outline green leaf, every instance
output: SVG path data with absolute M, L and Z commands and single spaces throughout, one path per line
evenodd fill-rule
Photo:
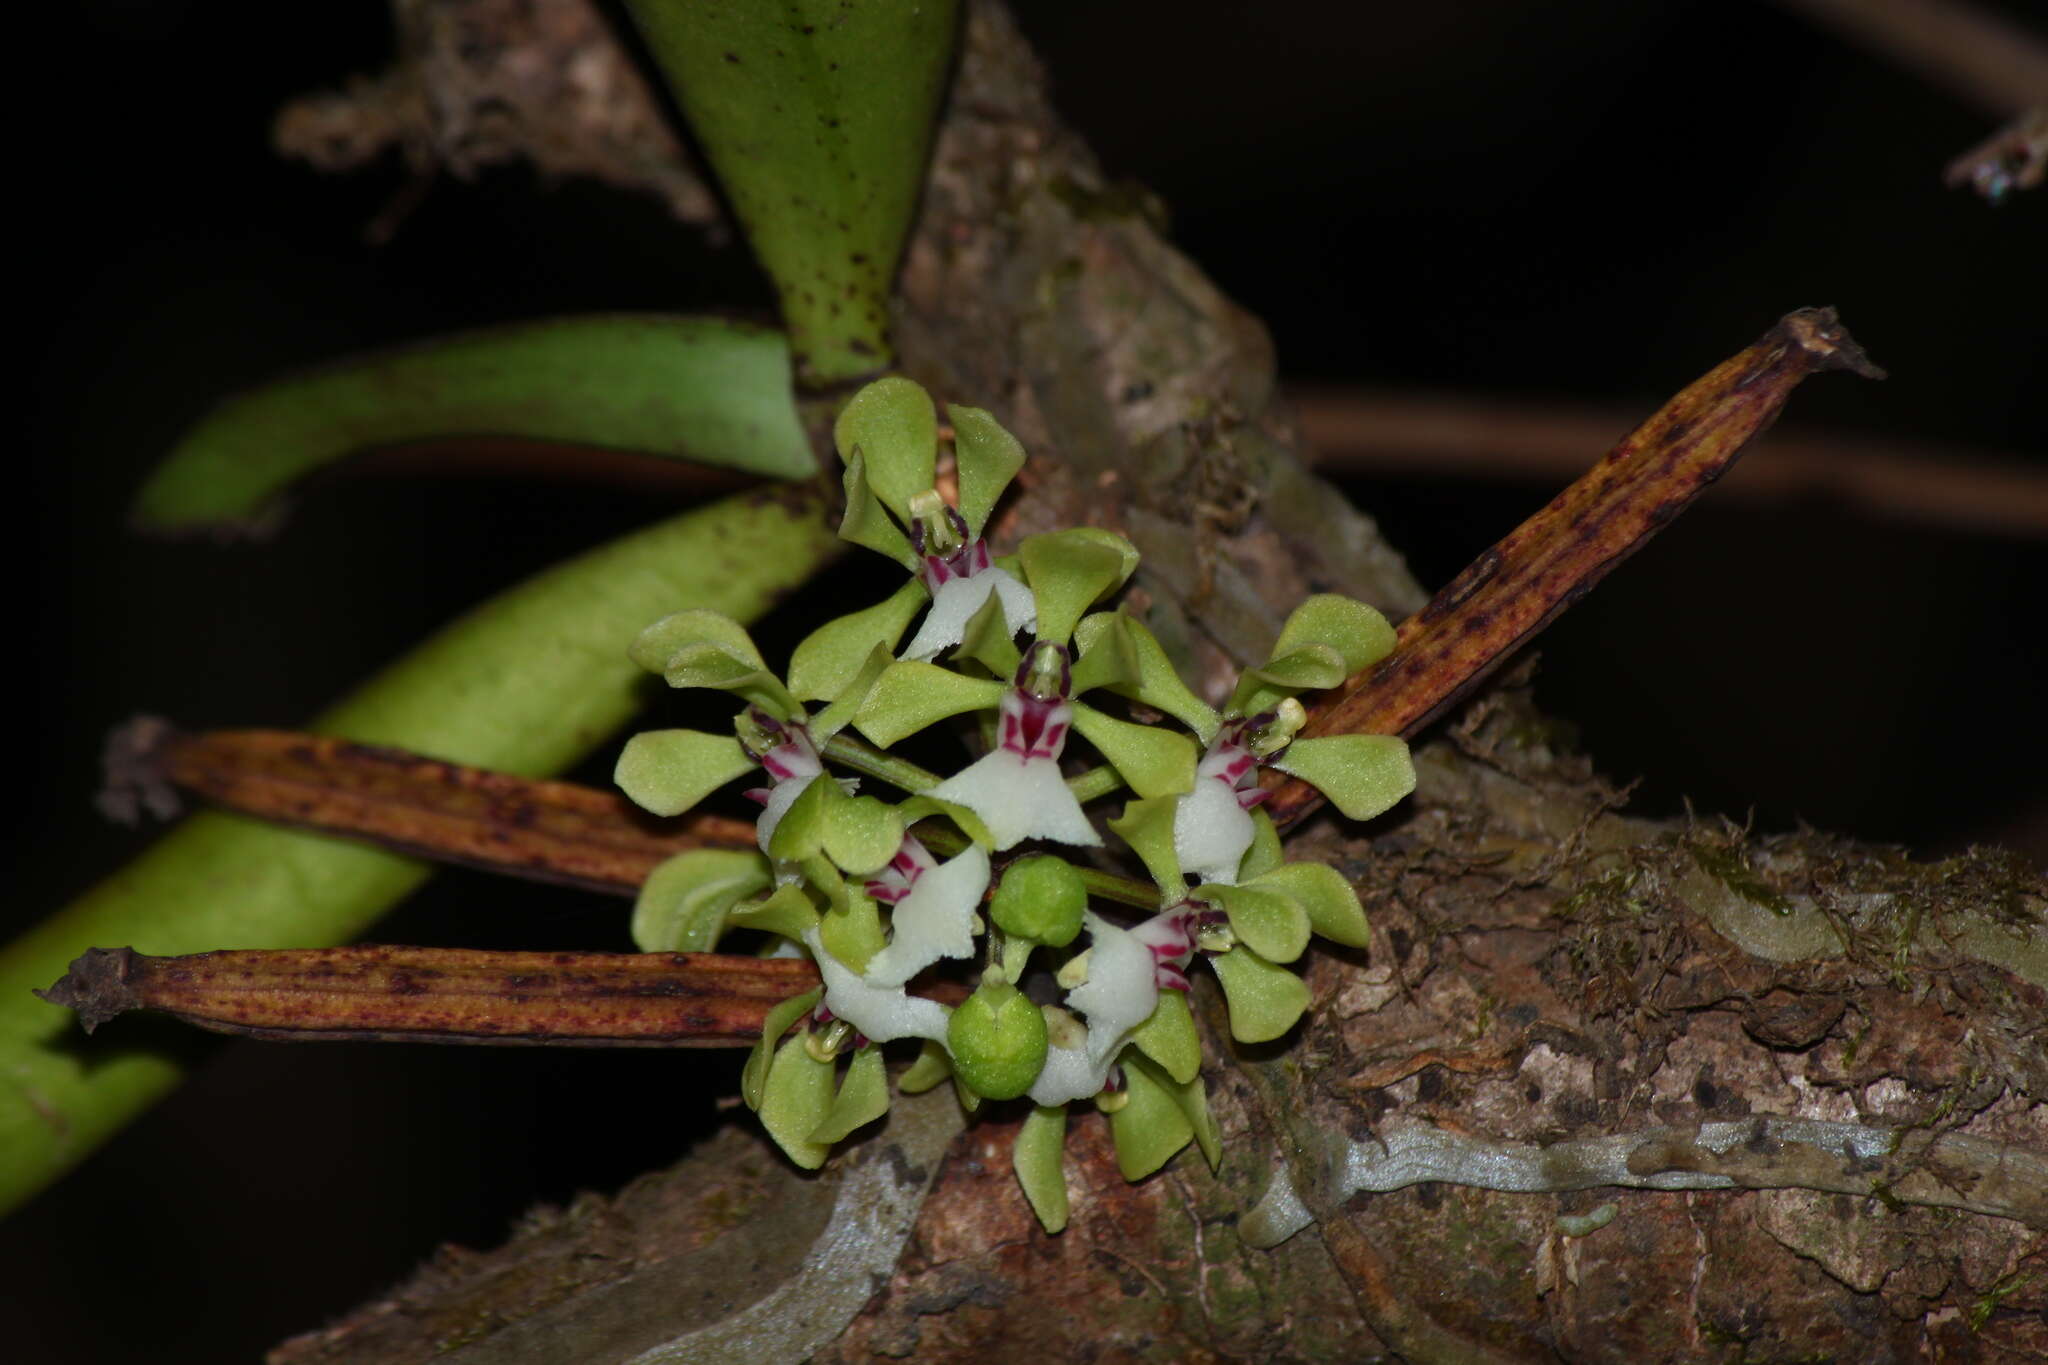
M 774 330 L 712 318 L 622 314 L 561 318 L 451 336 L 336 361 L 228 398 L 186 433 L 139 491 L 132 516 L 137 525 L 158 532 L 257 528 L 274 519 L 273 500 L 297 480 L 355 451 L 440 439 L 487 436 L 618 449 L 791 480 L 812 476 L 817 466 L 792 398 L 787 345 Z
M 796 1165 L 804 1169 L 818 1169 L 830 1155 L 830 1146 L 811 1139 L 833 1108 L 835 1064 L 831 1061 L 821 1061 L 811 1055 L 804 1035 L 798 1034 L 781 1043 L 768 1068 L 759 1114 L 762 1126 Z
M 1312 643 L 1329 647 L 1339 653 L 1347 677 L 1388 655 L 1395 646 L 1395 631 L 1379 611 L 1363 603 L 1337 594 L 1319 594 L 1306 599 L 1289 616 L 1271 654 L 1278 658 Z
M 1069 1206 L 1064 1173 L 1063 1146 L 1067 1115 L 1065 1106 L 1035 1106 L 1019 1130 L 1013 1146 L 1013 1168 L 1030 1205 L 1047 1234 L 1057 1234 L 1068 1224 Z
M 823 851 L 846 874 L 857 877 L 870 876 L 891 862 L 903 841 L 904 822 L 896 808 L 870 796 L 847 797 L 830 803 L 824 811 Z M 814 784 L 836 786 L 828 777 Z
M 1137 1181 L 1161 1168 L 1194 1137 L 1194 1128 L 1173 1092 L 1174 1087 L 1162 1074 L 1126 1052 L 1122 1064 L 1126 1085 L 1127 1102 L 1108 1116 L 1121 1174 L 1128 1181 Z
M 1100 528 L 1082 527 L 1027 537 L 1019 546 L 1019 558 L 1037 603 L 1037 639 L 1063 644 L 1068 641 L 1083 613 L 1096 601 L 1123 585 L 1138 564 L 1138 552 L 1122 537 Z
M 857 450 L 864 459 L 867 482 L 875 495 L 906 527 L 911 522 L 910 501 L 914 496 L 934 486 L 937 431 L 935 410 L 929 394 L 913 380 L 891 375 L 863 386 L 846 404 L 835 421 L 834 440 L 842 459 L 849 461 Z
M 765 1017 L 761 1037 L 752 1049 L 742 1074 L 742 1097 L 749 1108 L 758 1111 L 762 1105 L 769 1068 L 777 1043 L 793 1024 L 813 1010 L 824 993 L 821 987 L 783 1001 L 771 1008 Z
M 889 655 L 928 598 L 921 579 L 911 578 L 881 603 L 826 622 L 797 645 L 788 664 L 788 687 L 799 700 L 839 699 L 862 672 L 877 648 Z
M 1306 948 L 1312 924 L 1305 906 L 1270 882 L 1259 885 L 1205 884 L 1195 893 L 1202 899 L 1222 905 L 1228 913 L 1230 925 L 1239 942 L 1252 948 L 1270 962 L 1287 963 L 1297 960 Z
M 1280 865 L 1285 859 L 1278 833 L 1270 817 L 1262 807 L 1253 807 L 1250 812 L 1254 828 L 1254 841 L 1241 862 L 1238 874 L 1239 883 L 1247 882 Z
M 1297 739 L 1269 764 L 1318 788 L 1346 817 L 1363 820 L 1384 813 L 1414 789 L 1416 779 L 1407 743 L 1398 736 L 1350 734 Z
M 957 24 L 951 0 L 878 0 L 851 7 L 834 0 L 793 0 L 780 4 L 693 5 L 674 0 L 631 0 L 628 6 L 735 210 L 750 245 L 776 286 L 801 381 L 814 388 L 872 373 L 892 363 L 887 330 L 889 291 L 918 201 Z
M 1162 905 L 1170 905 L 1185 897 L 1186 887 L 1174 841 L 1174 822 L 1178 801 L 1175 796 L 1129 801 L 1119 817 L 1108 822 L 1109 828 L 1136 852 L 1162 891 Z
M 918 1057 L 898 1078 L 897 1090 L 904 1095 L 920 1094 L 935 1087 L 952 1076 L 952 1066 L 943 1046 L 934 1040 L 923 1039 Z
M 1194 731 L 1205 745 L 1212 740 L 1219 725 L 1219 716 L 1186 686 L 1167 654 L 1151 631 L 1136 619 L 1120 611 L 1100 613 L 1084 618 L 1076 628 L 1075 639 L 1086 663 L 1088 652 L 1099 647 L 1101 637 L 1112 630 L 1127 639 L 1134 653 L 1138 676 L 1134 683 L 1093 683 L 1175 717 Z M 1075 696 L 1083 692 L 1081 666 L 1076 666 Z
M 632 939 L 642 952 L 712 952 L 726 926 L 728 913 L 739 901 L 771 886 L 774 878 L 767 861 L 757 851 L 701 848 L 682 852 L 658 865 L 638 892 L 631 924 Z
M 946 410 L 953 429 L 958 483 L 958 508 L 973 537 L 979 538 L 996 503 L 1027 458 L 1021 444 L 984 409 L 949 403 Z
M 884 509 L 869 487 L 864 457 L 856 450 L 846 461 L 844 477 L 845 509 L 837 532 L 840 538 L 889 557 L 915 575 L 923 563 L 903 531 Z
M 760 669 L 766 666 L 746 627 L 721 613 L 704 609 L 690 609 L 670 614 L 641 630 L 628 648 L 628 656 L 641 667 L 659 675 L 673 667 L 677 656 L 694 647 L 708 644 L 718 647 L 745 667 Z
M 820 917 L 815 905 L 799 883 L 788 883 L 779 888 L 765 900 L 732 911 L 727 917 L 727 927 L 757 930 L 776 934 L 795 942 L 801 942 L 805 932 L 818 927 Z
M 1355 948 L 1369 947 L 1370 935 L 1367 918 L 1354 888 L 1337 869 L 1318 862 L 1283 863 L 1247 879 L 1247 884 L 1279 891 L 1301 904 L 1315 933 L 1335 942 Z
M 1274 965 L 1243 944 L 1209 959 L 1226 995 L 1232 1035 L 1240 1043 L 1261 1043 L 1280 1037 L 1294 1026 L 1310 1002 L 1308 988 L 1299 976 L 1285 967 Z
M 991 680 L 970 678 L 933 664 L 906 660 L 891 665 L 882 675 L 852 722 L 871 742 L 886 748 L 946 717 L 973 710 L 996 708 L 1007 686 Z
M 862 1126 L 883 1116 L 890 1108 L 890 1095 L 880 1047 L 872 1044 L 855 1052 L 828 1115 L 808 1136 L 808 1141 L 828 1148 Z
M 687 811 L 715 789 L 759 766 L 731 735 L 713 735 L 682 729 L 640 732 L 627 741 L 614 768 L 614 781 L 633 802 L 658 815 L 671 816 Z
M 815 742 L 822 743 L 836 734 L 852 721 L 882 675 L 894 661 L 890 643 L 877 642 L 865 662 L 838 697 L 811 719 L 807 727 Z
M 1177 1083 L 1184 1083 L 1198 1076 L 1202 1059 L 1200 1042 L 1185 993 L 1175 989 L 1161 989 L 1153 1014 L 1132 1033 L 1130 1041 Z
M 1093 744 L 1142 798 L 1173 796 L 1193 789 L 1198 755 L 1192 742 L 1184 735 L 1161 728 L 1116 719 L 1082 703 L 1073 703 L 1073 727 Z
M 961 641 L 950 657 L 956 660 L 969 659 L 985 668 L 997 679 L 1006 681 L 1013 677 L 1021 660 L 1021 653 L 1015 643 L 999 594 L 991 591 L 982 605 L 968 620 L 963 628 Z

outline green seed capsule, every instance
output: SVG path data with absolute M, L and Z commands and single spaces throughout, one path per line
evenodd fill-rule
M 991 971 L 971 997 L 954 1011 L 949 1022 L 947 1043 L 957 1077 L 972 1091 L 991 1100 L 1009 1099 L 1026 1093 L 1044 1066 L 1048 1045 L 1046 1024 L 1040 1008 L 1004 979 L 999 971 Z
M 1064 860 L 1053 855 L 1035 855 L 1018 860 L 1005 871 L 990 906 L 993 921 L 1007 933 L 1054 947 L 1062 947 L 1073 941 L 1081 926 L 1087 895 L 1080 873 Z

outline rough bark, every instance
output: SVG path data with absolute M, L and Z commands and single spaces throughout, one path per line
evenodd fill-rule
M 912 1103 L 817 1178 L 793 1171 L 744 1123 L 614 1197 L 536 1213 L 504 1249 L 445 1253 L 397 1293 L 276 1352 L 276 1361 L 750 1360 L 1504 1360 L 2038 1359 L 2048 1350 L 2048 885 L 1992 852 L 1935 864 L 1809 832 L 1760 838 L 1721 820 L 1635 820 L 1508 677 L 1445 723 L 1418 754 L 1421 788 L 1395 815 L 1363 831 L 1320 816 L 1292 844 L 1355 878 L 1374 921 L 1371 951 L 1315 957 L 1311 1018 L 1281 1045 L 1233 1047 L 1207 982 L 1197 986 L 1226 1158 L 1213 1174 L 1192 1150 L 1137 1186 L 1118 1178 L 1103 1123 L 1078 1116 L 1069 1135 L 1071 1226 L 1056 1238 L 1038 1230 L 1009 1171 L 1013 1122 L 998 1114 L 948 1139 L 950 1109 Z M 1207 677 L 1260 655 L 1286 606 L 1308 589 L 1347 590 L 1401 615 L 1423 596 L 1371 523 L 1302 471 L 1264 332 L 1161 240 L 1142 194 L 1109 184 L 1045 104 L 1041 76 L 1002 12 L 977 4 L 899 306 L 905 368 L 941 394 L 994 408 L 1035 454 L 1001 538 L 1080 520 L 1118 527 L 1147 554 L 1135 605 Z M 747 1338 L 768 1294 L 783 1332 Z

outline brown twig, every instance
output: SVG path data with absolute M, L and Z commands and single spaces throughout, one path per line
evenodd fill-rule
M 1843 33 L 1998 118 L 2007 119 L 2048 100 L 2048 49 L 2035 33 L 1958 0 L 1780 0 L 1783 4 Z
M 1882 377 L 1827 308 L 1790 313 L 1761 339 L 1682 391 L 1582 477 L 1484 554 L 1399 627 L 1395 649 L 1383 661 L 1322 696 L 1303 734 L 1412 734 L 1478 684 L 1517 647 L 1580 597 L 1680 512 L 1737 458 L 1750 438 L 1770 423 L 1801 379 L 1818 370 L 1845 369 L 1870 377 Z M 1297 779 L 1271 783 L 1270 815 L 1283 829 L 1321 804 L 1320 792 Z

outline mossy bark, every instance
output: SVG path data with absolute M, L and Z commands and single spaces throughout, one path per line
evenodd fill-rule
M 721 1239 L 780 1246 L 784 1273 L 815 1276 L 820 1294 L 849 1265 L 818 1235 L 837 1190 L 849 1186 L 866 1161 L 893 1161 L 901 1181 L 932 1179 L 895 1265 L 843 1327 L 807 1346 L 816 1360 L 1729 1361 L 1894 1358 L 1918 1352 L 1969 1360 L 2048 1354 L 2048 888 L 2039 876 L 1993 853 L 1924 864 L 1820 834 L 1758 837 L 1722 821 L 1651 822 L 1620 814 L 1615 793 L 1529 704 L 1511 673 L 1439 727 L 1418 752 L 1421 787 L 1394 815 L 1361 830 L 1325 816 L 1295 837 L 1360 885 L 1374 929 L 1368 952 L 1319 954 L 1307 969 L 1318 1003 L 1304 1026 L 1280 1045 L 1234 1047 L 1217 1025 L 1214 983 L 1197 982 L 1225 1161 L 1212 1174 L 1192 1150 L 1135 1186 L 1118 1177 L 1104 1123 L 1081 1116 L 1070 1126 L 1070 1226 L 1057 1238 L 1038 1229 L 1009 1170 L 1019 1113 L 972 1123 L 929 1171 L 892 1146 L 895 1129 L 853 1145 L 854 1176 L 807 1177 L 741 1125 L 620 1194 L 537 1216 L 506 1247 L 484 1255 L 447 1253 L 390 1298 L 286 1345 L 281 1360 L 738 1359 L 710 1347 L 692 1302 L 624 1348 L 577 1336 L 578 1305 L 693 1264 L 727 1264 Z M 992 528 L 999 541 L 1076 522 L 1109 525 L 1130 535 L 1147 555 L 1131 597 L 1157 632 L 1212 684 L 1261 654 L 1288 605 L 1309 589 L 1348 591 L 1396 616 L 1424 599 L 1373 523 L 1304 471 L 1261 327 L 1164 242 L 1143 195 L 1108 183 L 1078 140 L 1051 115 L 1040 72 L 1001 10 L 972 5 L 958 83 L 903 279 L 895 319 L 906 371 L 941 395 L 995 410 L 1034 454 L 1021 494 Z M 734 1270 L 719 1290 L 737 1312 L 766 1291 L 762 1275 Z

